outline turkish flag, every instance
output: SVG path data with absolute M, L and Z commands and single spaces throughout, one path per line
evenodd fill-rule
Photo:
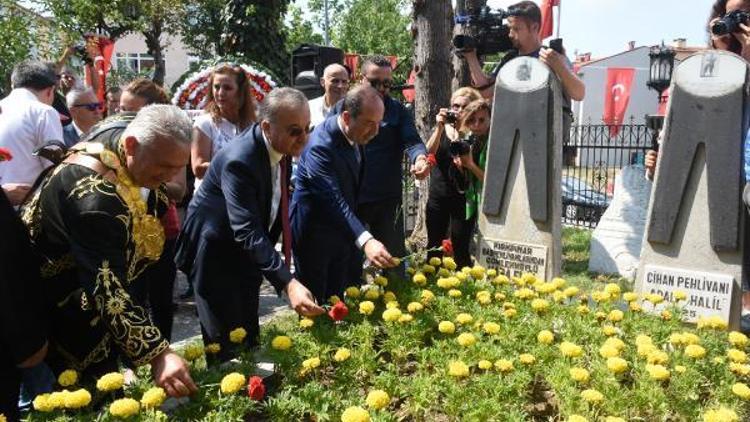
M 412 103 L 415 101 L 416 93 L 414 88 L 407 89 L 403 89 L 402 93 L 407 102 Z M 416 81 L 416 71 L 412 70 L 407 81 L 407 85 L 414 85 Z
M 605 90 L 604 114 L 603 119 L 604 123 L 610 126 L 610 135 L 615 136 L 619 133 L 620 127 L 623 123 L 625 113 L 629 104 L 630 94 L 635 72 L 635 68 L 608 68 L 606 89 Z
M 542 16 L 540 29 L 539 32 L 540 38 L 543 40 L 553 35 L 553 31 L 554 24 L 553 21 L 554 15 L 553 10 L 554 6 L 559 6 L 561 0 L 543 0 L 540 8 Z
M 111 59 L 114 48 L 114 42 L 110 39 L 103 36 L 91 34 L 86 36 L 87 43 L 91 50 L 95 51 L 94 66 L 95 75 L 90 75 L 90 77 L 96 77 L 98 82 L 98 87 L 97 96 L 101 102 L 106 101 L 106 76 L 111 68 Z
M 351 80 L 355 80 L 359 79 L 359 71 L 358 67 L 359 61 L 359 55 L 352 53 L 345 53 L 344 64 L 350 69 L 351 73 Z

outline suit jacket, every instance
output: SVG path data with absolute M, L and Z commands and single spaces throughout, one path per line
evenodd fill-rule
M 223 148 L 213 159 L 201 186 L 190 203 L 184 225 L 178 241 L 176 260 L 180 269 L 189 274 L 195 260 L 208 253 L 210 248 L 241 248 L 245 254 L 227 256 L 241 257 L 243 262 L 227 262 L 228 266 L 259 270 L 274 286 L 279 293 L 292 278 L 290 271 L 274 248 L 274 242 L 270 239 L 278 237 L 278 230 L 269 230 L 273 190 L 271 169 L 268 152 L 260 127 L 256 124 L 242 136 Z M 276 218 L 276 224 L 281 220 Z
M 338 125 L 337 116 L 332 116 L 316 127 L 298 163 L 295 189 L 290 207 L 290 215 L 295 245 L 308 231 L 315 231 L 318 237 L 322 236 L 333 242 L 346 242 L 354 246 L 356 240 L 366 229 L 355 214 L 361 184 L 364 176 L 365 154 L 361 148 L 362 165 L 358 164 L 355 151 L 356 146 L 351 146 Z M 295 251 L 295 253 L 304 253 L 304 251 Z
M 427 154 L 426 148 L 417 131 L 412 114 L 398 101 L 390 97 L 386 97 L 384 101 L 385 108 L 383 120 L 380 125 L 378 134 L 364 147 L 367 158 L 365 174 L 359 199 L 360 204 L 401 197 L 402 193 L 402 164 L 404 153 L 408 155 L 412 164 L 420 154 Z M 330 115 L 339 114 L 343 104 L 343 100 L 335 105 Z
M 63 141 L 68 148 L 72 147 L 74 145 L 79 142 L 80 138 L 73 124 L 72 123 L 63 127 Z

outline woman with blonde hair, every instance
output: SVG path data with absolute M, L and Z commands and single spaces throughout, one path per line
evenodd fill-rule
M 471 233 L 466 233 L 465 220 L 465 193 L 458 188 L 466 183 L 462 169 L 454 164 L 450 149 L 451 143 L 460 139 L 460 123 L 467 105 L 482 98 L 480 92 L 470 86 L 457 89 L 452 95 L 450 108 L 441 108 L 436 117 L 437 125 L 427 143 L 428 154 L 434 154 L 435 160 L 431 173 L 425 220 L 428 236 L 427 247 L 431 249 L 441 246 L 441 241 L 447 237 L 451 239 L 457 264 L 463 266 L 470 264 L 469 243 Z M 437 256 L 440 254 L 435 252 L 429 256 Z

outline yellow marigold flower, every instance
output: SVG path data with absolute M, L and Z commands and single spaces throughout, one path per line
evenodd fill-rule
M 625 419 L 619 417 L 607 416 L 604 422 L 626 422 Z
M 669 337 L 669 342 L 674 345 L 677 346 L 684 344 L 685 344 L 685 338 L 683 334 L 681 333 L 671 333 Z
M 660 314 L 661 318 L 666 321 L 670 321 L 671 320 L 673 316 L 671 311 L 664 309 L 666 310 L 662 310 Z
M 571 287 L 566 288 L 563 292 L 564 295 L 569 298 L 572 297 L 574 297 L 579 294 L 580 290 L 576 287 L 575 286 L 571 286 Z
M 732 362 L 731 363 L 730 361 L 729 366 L 730 371 L 737 375 L 743 376 L 747 376 L 750 375 L 750 365 L 744 364 L 740 364 Z
M 502 305 L 503 309 L 505 309 L 516 308 L 515 304 L 511 302 L 504 302 Z
M 477 265 L 470 270 L 470 275 L 476 280 L 480 280 L 484 278 L 485 277 L 485 273 L 486 271 L 484 267 Z
M 456 275 L 450 278 L 455 279 L 457 280 L 456 286 L 462 282 L 466 281 L 467 277 L 468 277 L 467 273 L 462 272 L 458 272 L 454 274 Z
M 595 318 L 599 321 L 602 321 L 606 319 L 607 318 L 607 314 L 605 312 L 601 311 L 597 311 L 595 314 Z
M 576 310 L 579 314 L 584 315 L 589 313 L 590 311 L 589 307 L 587 305 L 583 304 L 577 306 Z
M 514 293 L 514 297 L 524 300 L 532 298 L 535 296 L 535 292 L 532 290 L 528 288 L 523 288 L 516 290 Z
M 364 298 L 368 300 L 377 300 L 380 296 L 380 291 L 374 288 L 370 288 L 372 289 L 367 289 L 364 294 Z
M 536 299 L 532 300 L 531 305 L 532 309 L 540 313 L 547 311 L 549 308 L 549 303 L 547 300 L 543 299 Z
M 660 381 L 666 380 L 670 378 L 670 371 L 662 365 L 658 364 L 646 364 L 645 368 L 651 378 L 655 380 Z
M 449 289 L 448 295 L 453 298 L 461 297 L 462 296 L 462 292 L 460 290 L 456 289 L 451 289 L 450 291 Z
M 722 408 L 709 410 L 703 415 L 703 422 L 735 422 L 739 421 L 739 418 L 735 412 L 727 408 L 721 407 Z
M 500 275 L 496 276 L 492 281 L 493 284 L 500 285 L 506 285 L 510 283 L 510 281 L 508 277 L 504 275 Z
M 217 354 L 221 351 L 221 347 L 220 344 L 216 343 L 210 343 L 212 344 L 208 344 L 205 348 L 205 352 L 211 354 Z
M 693 344 L 689 344 L 685 349 L 685 354 L 688 356 L 692 358 L 699 359 L 704 357 L 706 353 L 706 351 L 702 346 Z
M 532 354 L 525 353 L 519 355 L 519 362 L 526 365 L 530 365 L 534 363 L 535 363 L 536 359 Z
M 648 355 L 655 351 L 659 351 L 657 347 L 650 343 L 643 343 L 637 345 L 637 353 L 639 357 L 646 358 L 648 357 Z
M 617 328 L 611 325 L 606 325 L 602 327 L 602 333 L 607 336 L 613 336 L 613 335 L 617 334 Z
M 736 395 L 743 399 L 747 400 L 750 399 L 750 389 L 746 384 L 742 383 L 735 383 L 732 387 L 732 392 Z
M 64 407 L 67 409 L 80 409 L 89 405 L 92 399 L 91 393 L 85 389 L 78 389 L 78 390 L 70 392 L 64 396 Z
M 391 291 L 386 291 L 383 296 L 383 301 L 387 303 L 390 302 L 397 302 L 397 297 L 395 293 Z
M 369 413 L 364 409 L 358 406 L 353 406 L 346 409 L 342 414 L 341 418 L 341 422 L 369 422 L 371 421 Z
M 117 390 L 123 387 L 124 382 L 124 378 L 122 374 L 116 372 L 112 372 L 104 375 L 97 380 L 96 386 L 99 391 L 106 392 Z
M 152 387 L 144 393 L 141 399 L 140 403 L 144 409 L 159 408 L 167 397 L 167 396 L 163 388 L 157 387 Z
M 67 389 L 62 391 L 54 392 L 49 395 L 48 402 L 50 406 L 54 409 L 60 409 L 64 408 L 65 404 L 65 399 L 69 392 Z
M 560 277 L 554 277 L 551 282 L 555 287 L 559 289 L 563 287 L 567 284 L 566 280 Z
M 645 300 L 655 305 L 660 303 L 664 301 L 664 297 L 660 295 L 655 293 L 650 293 L 652 294 L 648 294 L 645 296 Z
M 435 299 L 435 297 L 432 291 L 428 290 L 422 290 L 421 295 L 421 303 L 426 306 Z
M 400 310 L 397 308 L 392 308 L 390 309 L 386 309 L 382 314 L 382 319 L 387 322 L 394 322 L 398 321 L 402 314 Z
M 624 359 L 617 357 L 611 357 L 607 359 L 607 366 L 610 371 L 617 374 L 624 372 L 628 369 L 628 363 Z
M 78 379 L 78 374 L 75 370 L 67 369 L 61 373 L 58 377 L 58 382 L 61 386 L 66 387 L 71 386 L 77 383 Z
M 687 299 L 687 294 L 685 291 L 679 290 L 674 292 L 673 296 L 676 301 L 681 301 Z
M 468 347 L 472 346 L 477 343 L 476 342 L 476 338 L 473 334 L 467 333 L 461 333 L 457 338 L 457 340 L 458 344 L 464 347 Z
M 555 291 L 552 295 L 553 300 L 557 303 L 561 303 L 564 302 L 567 297 L 566 298 L 565 294 L 559 291 Z
M 337 295 L 332 295 L 329 299 L 329 303 L 332 305 L 334 305 L 341 301 L 340 297 Z
M 579 346 L 573 343 L 567 341 L 563 341 L 559 346 L 561 353 L 566 357 L 580 357 L 583 353 L 583 349 Z
M 638 298 L 638 294 L 634 292 L 627 292 L 623 294 L 623 299 L 628 302 L 633 302 L 637 300 Z
M 516 316 L 517 314 L 517 310 L 514 308 L 508 308 L 503 311 L 503 316 L 507 318 L 511 318 Z
M 422 272 L 428 274 L 435 274 L 436 270 L 437 269 L 433 266 L 429 264 L 424 264 L 422 267 Z
M 647 362 L 650 364 L 667 364 L 669 360 L 669 356 L 666 352 L 656 349 L 650 351 L 647 355 Z
M 314 321 L 312 319 L 305 317 L 300 320 L 299 323 L 300 328 L 301 328 L 305 329 L 310 328 L 314 325 Z
M 581 396 L 585 402 L 596 404 L 604 400 L 604 396 L 600 392 L 594 389 L 587 389 L 581 392 Z
M 135 415 L 139 413 L 140 409 L 139 402 L 131 398 L 123 398 L 114 401 L 110 405 L 109 410 L 110 414 L 116 417 L 123 418 L 128 418 Z
M 684 366 L 682 365 L 676 365 L 674 368 L 675 372 L 679 373 L 683 373 L 688 369 Z
M 359 298 L 361 294 L 360 290 L 359 288 L 355 286 L 350 286 L 352 287 L 348 287 L 345 291 L 345 296 L 351 298 Z
M 476 301 L 482 305 L 486 305 L 491 303 L 492 301 L 492 297 L 489 291 L 481 291 L 476 294 Z
M 608 283 L 603 290 L 611 296 L 616 297 L 621 293 L 621 289 L 619 285 L 615 283 Z
M 411 267 L 407 267 L 406 269 L 406 273 L 413 276 L 416 272 L 415 268 Z
M 594 291 L 591 293 L 591 297 L 593 301 L 598 303 L 601 302 L 606 302 L 611 298 L 610 294 L 604 291 Z
M 700 337 L 693 333 L 687 332 L 683 332 L 682 335 L 684 344 L 688 345 L 693 344 L 700 344 Z
M 435 257 L 433 257 L 429 259 L 429 265 L 431 265 L 435 267 L 439 266 L 443 263 L 442 262 L 441 258 Z
M 531 285 L 535 284 L 538 280 L 536 276 L 533 274 L 529 273 L 526 273 L 522 274 L 521 279 L 526 285 Z
M 338 349 L 334 355 L 334 360 L 337 362 L 341 362 L 345 361 L 349 359 L 351 355 L 351 351 L 347 348 L 342 347 Z
M 569 370 L 570 377 L 575 381 L 581 383 L 587 383 L 590 378 L 590 373 L 586 369 L 578 367 L 574 367 Z
M 554 342 L 554 335 L 551 331 L 547 330 L 541 330 L 537 335 L 537 341 L 541 344 L 549 345 L 550 344 Z
M 408 314 L 403 314 L 399 317 L 398 322 L 403 323 L 407 323 L 413 321 L 413 317 L 412 315 L 407 313 Z
M 423 306 L 420 302 L 412 302 L 407 305 L 407 311 L 411 313 L 421 312 L 424 308 L 424 304 Z
M 707 317 L 699 317 L 697 323 L 697 328 L 701 329 L 704 328 L 708 328 L 712 329 L 723 330 L 727 328 L 728 326 L 727 322 L 717 315 Z
M 271 345 L 273 349 L 282 351 L 290 349 L 292 346 L 292 341 L 289 337 L 281 335 L 282 336 L 276 336 L 272 341 Z
M 725 361 L 723 357 L 720 357 L 718 356 L 713 358 L 713 362 L 716 364 L 720 364 L 718 365 L 724 364 Z
M 221 381 L 220 385 L 220 389 L 223 394 L 233 394 L 241 390 L 245 385 L 246 379 L 244 375 L 236 372 L 225 375 Z
M 321 361 L 319 357 L 314 357 L 306 359 L 302 363 L 302 365 L 303 369 L 308 371 L 316 368 L 320 366 L 321 365 Z
M 388 284 L 388 279 L 385 277 L 381 275 L 377 276 L 376 276 L 373 281 L 374 283 L 375 284 L 382 287 L 386 287 Z
M 239 344 L 240 343 L 244 340 L 247 335 L 247 333 L 245 329 L 241 327 L 238 327 L 231 331 L 230 330 L 229 337 L 230 341 L 233 343 Z
M 730 344 L 736 347 L 743 347 L 747 345 L 749 341 L 747 336 L 741 332 L 733 331 L 728 334 L 728 340 Z
M 557 288 L 554 284 L 550 283 L 540 283 L 534 286 L 536 291 L 543 294 L 547 294 L 551 293 L 557 289 Z
M 193 361 L 198 359 L 204 355 L 204 351 L 202 346 L 194 343 L 186 345 L 183 351 L 184 358 L 189 361 Z
M 440 268 L 439 270 L 438 268 L 437 275 L 439 277 L 449 277 L 451 274 L 451 272 L 445 268 Z
M 506 295 L 503 293 L 498 292 L 494 294 L 494 299 L 499 302 L 502 301 L 503 301 L 506 299 Z
M 599 348 L 599 354 L 604 358 L 608 358 L 615 357 L 619 356 L 620 350 L 615 347 L 606 344 Z
M 646 335 L 641 334 L 636 337 L 635 342 L 636 345 L 647 344 L 651 344 L 654 342 L 653 341 L 651 337 Z
M 503 372 L 508 372 L 512 370 L 513 370 L 513 364 L 511 360 L 503 359 L 498 359 L 494 364 L 495 367 L 498 371 Z
M 609 312 L 607 319 L 613 322 L 619 322 L 623 320 L 624 314 L 621 310 L 617 309 L 616 309 Z
M 488 322 L 483 324 L 482 328 L 483 328 L 484 332 L 490 335 L 494 335 L 499 333 L 501 328 L 499 324 L 492 322 Z
M 449 364 L 448 373 L 450 376 L 459 377 L 465 377 L 469 375 L 469 368 L 464 362 L 460 361 L 451 361 Z
M 53 407 L 49 400 L 50 395 L 48 392 L 43 394 L 37 395 L 33 401 L 33 407 L 36 411 L 43 412 L 50 412 L 54 410 L 54 405 Z
M 638 303 L 634 301 L 629 303 L 629 308 L 632 312 L 637 313 L 643 312 L 642 311 L 642 306 Z
M 746 363 L 748 359 L 746 353 L 740 350 L 732 348 L 727 351 L 727 356 L 732 362 L 739 363 Z
M 443 267 L 450 271 L 452 271 L 456 270 L 457 266 L 453 257 L 443 257 L 442 259 L 442 263 Z
M 471 323 L 473 321 L 473 317 L 470 314 L 466 313 L 461 313 L 456 316 L 456 322 L 463 325 Z
M 418 286 L 422 286 L 426 285 L 427 281 L 426 277 L 423 273 L 419 272 L 412 277 L 412 281 Z
M 447 290 L 452 288 L 453 287 L 453 283 L 452 282 L 449 278 L 445 277 L 446 278 L 439 278 L 436 283 L 437 286 L 442 289 Z
M 380 390 L 374 390 L 369 392 L 366 400 L 367 405 L 372 409 L 379 410 L 387 407 L 390 401 L 390 397 L 386 391 Z M 439 259 L 438 257 L 433 259 Z
M 588 422 L 588 419 L 583 416 L 575 414 L 568 416 L 567 422 Z
M 400 308 L 400 304 L 396 301 L 390 301 L 386 302 L 386 309 Z
M 493 364 L 491 361 L 482 359 L 478 363 L 478 367 L 483 370 L 488 370 L 492 368 Z
M 452 322 L 448 321 L 443 321 L 439 323 L 438 328 L 439 331 L 444 334 L 453 334 L 455 331 L 455 326 Z
M 604 345 L 616 348 L 618 351 L 622 351 L 625 347 L 625 343 L 620 339 L 616 337 L 610 337 L 605 340 Z
M 374 303 L 370 301 L 364 301 L 359 304 L 359 312 L 364 315 L 369 315 L 374 311 L 375 307 Z

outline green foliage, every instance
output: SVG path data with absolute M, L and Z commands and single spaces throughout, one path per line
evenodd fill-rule
M 184 18 L 179 21 L 180 28 L 179 32 L 182 36 L 183 42 L 193 54 L 203 59 L 207 59 L 216 55 L 221 56 L 225 54 L 222 38 L 223 27 L 222 24 L 222 14 L 226 1 L 222 0 L 185 0 L 184 11 Z
M 142 27 L 144 15 L 143 5 L 139 2 L 130 0 L 112 0 L 107 2 L 86 0 L 35 0 L 43 9 L 54 16 L 55 24 L 68 34 L 72 43 L 81 41 L 84 34 L 101 30 L 111 38 L 116 39 L 126 34 Z
M 324 41 L 323 35 L 316 33 L 313 27 L 313 23 L 305 18 L 304 13 L 298 5 L 291 4 L 287 13 L 285 29 L 286 33 L 286 51 L 291 52 L 301 44 L 318 44 L 322 45 Z
M 32 29 L 35 25 L 31 17 L 17 8 L 14 1 L 8 0 L 0 0 L 0 96 L 6 96 L 10 89 L 10 76 L 14 65 L 19 62 L 29 57 L 33 43 L 33 36 Z

